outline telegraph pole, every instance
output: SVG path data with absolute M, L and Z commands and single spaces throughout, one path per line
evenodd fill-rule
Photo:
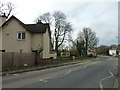
M 119 41 L 120 40 L 120 37 L 119 36 L 115 38 L 118 38 L 118 75 L 117 75 L 117 78 L 118 78 L 118 90 L 120 90 L 120 85 L 119 85 L 120 84 L 120 55 L 119 55 L 120 54 L 120 42 Z M 118 29 L 119 30 L 119 29 Z M 118 32 L 119 32 L 119 31 Z
M 118 51 L 118 72 L 117 73 L 119 73 L 117 74 L 117 78 L 118 78 L 118 90 L 120 90 L 120 85 L 119 84 L 120 84 L 120 55 L 119 54 L 120 54 L 120 36 L 119 36 L 119 33 L 120 33 L 119 29 L 120 30 L 120 27 L 118 26 L 118 37 L 116 37 L 118 39 L 118 45 L 117 45 L 118 48 L 117 48 L 117 51 Z M 119 24 L 118 24 L 119 25 Z
M 120 54 L 120 0 L 118 3 L 118 48 Z M 120 90 L 120 56 L 118 56 L 118 89 Z

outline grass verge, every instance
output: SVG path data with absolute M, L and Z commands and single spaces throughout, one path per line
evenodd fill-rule
M 79 59 L 71 60 L 72 62 L 76 61 L 80 61 L 85 60 L 95 59 L 95 57 L 86 57 L 88 58 L 83 58 Z

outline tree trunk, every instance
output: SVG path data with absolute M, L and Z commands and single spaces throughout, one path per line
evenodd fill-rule
M 86 39 L 86 43 L 85 50 L 85 57 L 87 57 L 87 53 L 88 47 L 88 39 Z
M 58 57 L 58 47 L 56 45 L 55 50 L 57 54 Z
M 55 46 L 55 50 L 56 52 L 58 57 L 58 40 L 56 38 Z

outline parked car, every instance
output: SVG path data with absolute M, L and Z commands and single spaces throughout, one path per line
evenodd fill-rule
M 118 55 L 116 54 L 114 55 L 112 56 L 114 57 L 118 57 Z

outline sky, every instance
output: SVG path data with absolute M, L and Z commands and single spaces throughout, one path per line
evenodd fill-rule
M 89 27 L 94 31 L 95 31 L 98 38 L 99 38 L 99 42 L 98 45 L 107 45 L 118 44 L 118 6 L 118 0 L 103 0 L 105 1 L 99 0 L 22 0 L 2 0 L 2 2 L 12 2 L 15 6 L 15 8 L 13 14 L 14 15 L 24 23 L 28 24 L 33 23 L 38 16 L 44 13 L 49 12 L 53 13 L 55 11 L 59 11 L 63 12 L 67 16 L 67 20 L 72 23 L 73 29 L 73 34 L 71 35 L 73 38 L 74 40 L 77 36 L 78 32 L 82 30 L 85 27 Z

